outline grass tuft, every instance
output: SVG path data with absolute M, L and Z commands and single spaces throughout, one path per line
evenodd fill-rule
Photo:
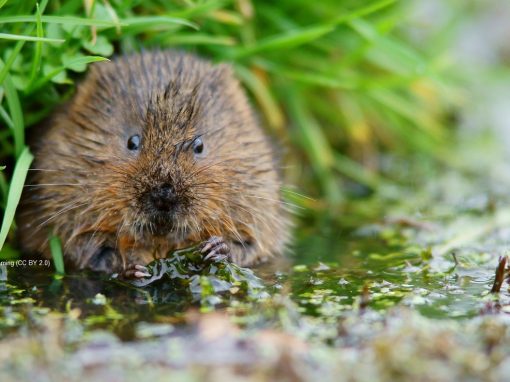
M 449 163 L 447 145 L 451 133 L 446 127 L 445 113 L 453 106 L 452 94 L 457 94 L 442 52 L 439 48 L 427 50 L 409 43 L 399 29 L 407 15 L 402 1 L 382 0 L 365 3 L 355 0 L 335 1 L 282 0 L 277 2 L 245 0 L 160 1 L 148 0 L 141 2 L 68 0 L 64 2 L 0 0 L 0 165 L 8 165 L 0 174 L 0 188 L 5 209 L 1 237 L 7 237 L 26 172 L 25 129 L 37 130 L 39 123 L 73 94 L 76 84 L 91 63 L 103 60 L 117 53 L 130 53 L 145 48 L 175 48 L 189 50 L 218 61 L 232 62 L 240 80 L 260 111 L 262 121 L 272 135 L 288 143 L 291 156 L 301 164 L 288 170 L 288 183 L 298 185 L 306 194 L 325 202 L 316 205 L 337 205 L 345 201 L 344 183 L 349 180 L 374 189 L 386 181 L 380 174 L 380 153 L 390 151 L 401 154 L 415 153 Z

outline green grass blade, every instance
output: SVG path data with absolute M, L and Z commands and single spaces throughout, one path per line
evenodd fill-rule
M 311 164 L 319 182 L 323 192 L 328 200 L 333 206 L 342 201 L 342 193 L 338 186 L 336 177 L 332 172 L 335 162 L 334 154 L 332 149 L 320 126 L 310 113 L 303 98 L 299 95 L 297 89 L 288 88 L 286 95 L 288 102 L 290 116 L 294 125 L 297 129 L 300 137 L 299 142 L 308 156 Z
M 14 125 L 11 118 L 10 117 L 5 109 L 0 105 L 0 116 L 4 121 L 10 129 L 14 129 Z
M 422 110 L 407 98 L 385 89 L 377 89 L 369 92 L 368 95 L 378 102 L 386 108 L 406 119 L 435 139 L 440 140 L 444 138 L 442 126 L 431 116 Z
M 6 243 L 0 252 L 0 259 L 5 260 L 15 260 L 19 258 L 19 253 L 13 246 Z
M 378 65 L 388 70 L 402 74 L 419 74 L 423 75 L 427 73 L 428 69 L 428 64 L 426 60 L 421 57 L 419 53 L 413 50 L 410 46 L 406 45 L 395 39 L 381 34 L 372 24 L 360 19 L 348 22 L 348 25 L 362 37 L 373 45 L 368 58 Z
M 17 42 L 12 52 L 1 69 L 0 72 L 0 84 L 2 84 L 11 67 L 15 61 L 24 45 L 27 41 L 22 40 Z M 45 11 L 48 1 L 49 0 L 42 0 L 39 7 L 41 14 Z M 25 35 L 31 35 L 32 31 L 33 31 L 34 27 L 33 25 L 29 25 L 24 32 Z
M 165 27 L 169 25 L 178 25 L 190 27 L 196 30 L 199 29 L 198 25 L 184 19 L 174 17 L 164 16 L 141 16 L 139 17 L 125 18 L 121 20 L 122 24 L 125 25 L 122 29 L 127 30 L 134 28 L 151 28 L 163 26 Z
M 7 0 L 0 0 L 0 9 L 6 4 Z
M 42 23 L 50 23 L 66 25 L 77 26 L 94 26 L 99 27 L 110 28 L 118 26 L 118 22 L 107 20 L 96 19 L 68 16 L 42 15 L 41 20 Z M 22 15 L 18 16 L 8 16 L 0 17 L 0 24 L 15 23 L 31 23 L 29 22 L 37 23 L 37 17 L 33 15 Z M 125 25 L 121 20 L 120 25 Z
M 233 50 L 232 58 L 237 59 L 256 54 L 268 51 L 280 51 L 286 49 L 288 49 L 311 42 L 333 31 L 334 27 L 333 25 L 321 26 L 314 26 L 296 30 L 292 30 L 276 36 L 272 36 L 259 41 L 256 44 L 240 48 Z
M 22 41 L 18 41 L 9 57 L 3 65 L 0 71 L 0 84 L 2 84 L 12 65 L 18 56 L 26 41 L 20 40 Z
M 29 151 L 28 147 L 25 147 L 18 159 L 15 166 L 9 189 L 6 208 L 5 207 L 4 215 L 0 232 L 0 250 L 2 249 L 14 218 L 15 212 L 20 200 L 23 187 L 29 167 L 33 159 L 33 155 Z
M 32 83 L 40 69 L 41 58 L 42 48 L 42 41 L 37 41 L 35 47 L 35 52 L 30 73 L 29 82 L 27 83 Z M 42 38 L 44 37 L 44 32 L 42 23 L 41 18 L 41 13 L 40 8 L 38 2 L 36 5 L 36 20 L 37 18 L 36 31 L 37 37 Z
M 8 184 L 5 175 L 6 174 L 2 171 L 7 167 L 5 166 L 0 166 L 0 190 L 2 197 L 2 209 L 4 209 L 6 205 L 7 201 L 8 189 Z
M 157 37 L 156 41 L 166 44 L 171 45 L 210 45 L 208 46 L 217 45 L 221 45 L 230 46 L 235 45 L 236 41 L 233 37 L 220 35 L 217 36 L 197 33 L 187 34 L 178 34 L 172 33 L 165 37 Z
M 75 65 L 86 64 L 102 61 L 109 61 L 107 58 L 99 56 L 83 56 L 70 60 L 66 62 L 61 66 L 47 74 L 47 75 L 34 83 L 33 85 L 26 89 L 26 93 L 30 93 L 40 88 L 54 77 L 63 71 Z
M 65 274 L 63 255 L 63 253 L 60 239 L 56 236 L 51 236 L 49 240 L 50 249 L 52 257 L 56 272 L 57 273 L 61 275 Z
M 9 244 L 4 245 L 4 246 L 0 252 L 0 259 L 5 260 L 15 260 L 19 258 L 19 252 Z
M 74 65 L 87 64 L 95 62 L 105 61 L 109 61 L 109 59 L 101 56 L 83 56 L 85 57 L 80 57 L 64 62 L 64 67 L 67 68 L 74 66 Z
M 284 118 L 283 113 L 273 95 L 269 87 L 264 83 L 251 71 L 243 66 L 237 65 L 235 68 L 236 73 L 241 80 L 254 96 L 258 103 L 270 127 L 274 129 L 280 129 L 283 127 L 285 118 Z
M 304 84 L 313 85 L 329 88 L 338 89 L 353 90 L 359 86 L 359 82 L 356 78 L 352 76 L 344 78 L 336 77 L 329 74 L 322 74 L 318 69 L 306 71 L 302 70 L 297 70 L 284 66 L 275 65 L 274 63 L 265 62 L 261 65 L 268 71 L 276 74 Z
M 0 84 L 2 84 L 6 78 L 12 66 L 18 57 L 23 47 L 27 40 L 18 40 L 12 52 L 6 60 L 5 64 L 0 61 L 1 66 L 0 75 Z M 42 14 L 47 6 L 48 0 L 43 0 L 40 4 L 39 8 L 39 12 Z M 24 31 L 25 35 L 30 35 L 34 29 L 34 25 L 30 25 Z M 17 153 L 19 154 L 20 150 L 20 147 L 18 143 L 18 149 Z
M 214 11 L 223 7 L 227 5 L 231 1 L 225 0 L 214 0 L 206 2 L 200 3 L 188 8 L 176 11 L 172 11 L 168 14 L 173 17 L 184 18 L 188 19 L 194 17 L 211 14 Z
M 6 76 L 3 85 L 4 85 L 5 95 L 10 113 L 10 118 L 12 122 L 16 157 L 20 155 L 24 147 L 24 125 L 23 114 L 19 98 L 18 93 L 10 77 L 11 76 Z
M 58 43 L 62 43 L 66 40 L 61 39 L 57 39 L 40 37 L 21 35 L 12 34 L 4 33 L 0 33 L 0 39 L 11 40 L 16 40 L 20 41 L 20 40 L 33 42 L 34 41 L 47 42 Z
M 397 0 L 383 0 L 361 8 L 348 13 L 349 14 L 341 15 L 332 22 L 337 25 L 343 23 L 359 18 L 364 17 L 381 10 L 395 3 Z

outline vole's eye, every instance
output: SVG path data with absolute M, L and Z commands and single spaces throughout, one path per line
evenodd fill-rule
M 139 149 L 141 139 L 139 135 L 137 134 L 130 137 L 127 142 L 127 148 L 130 150 L 134 151 Z
M 204 145 L 201 139 L 202 138 L 196 138 L 193 142 L 192 146 L 193 150 L 194 153 L 198 155 L 199 154 L 201 154 L 204 150 Z

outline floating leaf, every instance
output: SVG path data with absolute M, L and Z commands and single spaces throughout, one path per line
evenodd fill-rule
M 260 296 L 264 288 L 263 282 L 249 269 L 240 267 L 226 260 L 208 262 L 203 260 L 203 255 L 197 251 L 197 247 L 192 247 L 169 253 L 168 258 L 155 260 L 146 266 L 151 277 L 125 281 L 137 287 L 145 287 L 158 284 L 163 282 L 167 283 L 177 290 L 186 290 L 190 293 L 205 298 L 220 293 L 224 293 L 231 290 L 253 297 Z

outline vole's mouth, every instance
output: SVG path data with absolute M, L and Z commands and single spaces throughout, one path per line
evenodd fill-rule
M 151 224 L 149 225 L 150 233 L 156 236 L 164 236 L 170 233 L 176 229 L 175 218 L 174 214 L 167 213 L 163 214 L 158 214 L 151 217 Z
M 149 190 L 143 193 L 140 200 L 143 213 L 145 214 L 148 224 L 144 227 L 147 234 L 155 236 L 165 236 L 171 233 L 179 230 L 179 222 L 186 210 L 186 203 L 183 202 L 182 194 L 175 189 L 172 183 L 163 183 L 149 189 Z

